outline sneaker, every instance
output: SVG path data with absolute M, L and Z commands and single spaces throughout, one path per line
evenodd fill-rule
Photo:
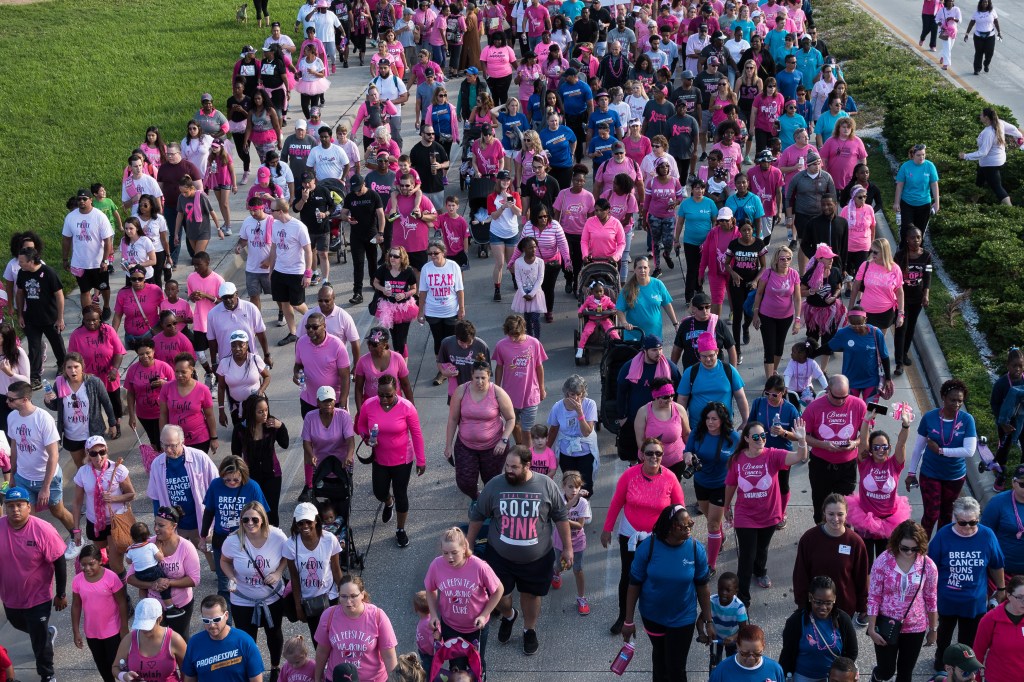
M 590 614 L 590 609 L 588 601 L 586 597 L 577 597 L 577 609 L 578 615 L 582 616 L 586 616 Z
M 308 502 L 312 502 L 312 492 L 310 486 L 304 485 L 297 499 L 297 503 Z
M 387 221 L 393 222 L 397 221 L 402 215 L 397 211 L 395 211 L 386 216 Z
M 500 621 L 499 630 L 497 635 L 499 643 L 506 643 L 510 640 L 513 626 L 519 615 L 517 610 L 513 609 L 513 615 L 511 619 L 507 619 L 501 616 Z
M 175 606 L 170 606 L 172 607 L 165 608 L 164 615 L 166 618 L 171 619 L 177 618 L 182 616 L 187 612 L 183 609 Z
M 495 287 L 493 297 L 492 301 L 496 302 L 500 302 L 502 300 L 502 296 L 501 291 L 499 287 Z
M 750 333 L 748 328 L 744 328 L 742 334 L 742 345 L 750 345 Z
M 903 367 L 903 365 L 898 363 L 893 373 L 894 376 L 902 376 L 904 372 Z
M 704 153 L 703 151 L 699 159 L 700 162 L 706 161 L 707 157 L 708 156 L 706 150 Z
M 407 547 L 409 544 L 409 539 L 407 534 L 404 529 L 400 529 L 396 531 L 396 540 L 398 547 L 403 548 Z
M 55 645 L 56 640 L 57 636 L 57 627 L 53 625 L 48 625 L 47 629 L 49 634 L 50 638 L 51 647 Z M 54 680 L 55 678 L 50 677 Z
M 763 589 L 770 589 L 772 586 L 772 582 L 769 576 L 767 575 L 757 577 L 757 584 Z
M 250 178 L 250 172 L 245 170 L 241 179 L 240 184 L 243 185 L 247 184 Z
M 750 155 L 746 154 L 743 159 L 743 163 L 746 165 L 752 165 L 752 160 Z
M 742 365 L 743 363 L 743 356 L 740 352 L 737 356 L 737 365 Z
M 225 225 L 223 229 L 223 232 L 225 236 L 232 236 L 233 232 L 231 226 L 229 225 Z
M 553 575 L 551 582 L 551 587 L 556 590 L 561 588 L 562 584 L 562 579 L 561 574 L 557 573 Z
M 652 277 L 657 279 L 661 277 L 663 273 L 662 269 L 659 267 L 654 270 L 651 274 Z
M 391 504 L 385 504 L 381 517 L 382 523 L 387 523 L 393 518 L 395 506 L 393 500 Z
M 204 377 L 204 381 L 208 388 L 213 389 L 216 385 L 217 382 L 215 372 L 207 372 Z
M 109 307 L 105 307 L 102 309 L 101 320 L 103 322 L 107 322 L 111 318 L 112 312 Z
M 993 491 L 998 492 L 1002 492 L 1006 489 L 1005 482 L 1005 477 L 1001 475 L 996 475 L 993 485 Z
M 553 313 L 545 313 L 544 317 L 545 323 L 553 323 Z
M 779 522 L 776 527 L 776 530 L 784 530 L 788 523 L 788 516 L 784 514 L 782 521 Z
M 77 558 L 81 551 L 81 546 L 77 545 L 73 538 L 68 538 L 66 550 L 64 554 L 65 559 L 71 561 Z
M 280 340 L 277 344 L 278 347 L 283 347 L 288 345 L 297 341 L 297 337 L 294 333 L 290 333 Z
M 905 366 L 912 366 L 913 364 L 911 357 L 907 353 L 902 360 L 902 364 Z
M 609 631 L 612 635 L 617 635 L 621 634 L 622 627 L 624 623 L 624 618 L 620 617 L 610 626 Z
M 717 568 L 713 566 L 712 566 L 708 568 L 708 573 L 709 579 L 710 579 L 715 577 L 717 573 Z
M 866 613 L 857 613 L 854 618 L 853 621 L 856 627 L 863 628 L 868 625 L 868 617 Z
M 41 390 L 43 387 L 43 383 L 41 379 L 37 378 L 32 380 L 31 385 L 32 390 Z
M 674 269 L 675 265 L 673 260 L 668 250 L 667 249 L 663 255 L 664 262 L 669 269 Z
M 330 281 L 325 279 L 321 282 L 321 286 L 331 288 L 332 286 L 331 282 Z
M 315 286 L 320 284 L 321 280 L 321 276 L 318 274 L 314 274 L 310 281 L 310 286 Z
M 536 654 L 539 649 L 539 643 L 535 629 L 523 630 L 523 650 L 525 655 L 530 656 Z
M 285 323 L 283 311 L 279 311 L 278 313 L 278 317 L 276 323 L 276 327 L 281 327 L 285 326 Z
M 573 290 L 572 282 L 570 280 L 566 280 L 564 288 L 566 294 L 572 295 L 574 293 Z
M 584 347 L 579 347 L 576 352 L 575 357 L 577 360 L 581 360 L 583 358 L 584 354 Z
M 363 297 L 360 293 L 356 293 L 349 299 L 349 303 L 354 305 L 359 304 L 363 302 Z

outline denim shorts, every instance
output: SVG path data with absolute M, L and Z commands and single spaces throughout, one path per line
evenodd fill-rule
M 62 502 L 63 490 L 63 479 L 62 472 L 59 465 L 50 485 L 50 493 L 49 506 L 54 506 Z M 23 487 L 29 491 L 31 506 L 36 507 L 38 495 L 42 488 L 42 481 L 30 481 L 15 472 L 14 477 L 15 484 Z
M 521 239 L 519 235 L 516 235 L 512 237 L 505 238 L 496 236 L 492 234 L 490 236 L 490 245 L 504 245 L 511 248 L 515 248 Z
M 521 428 L 524 433 L 528 432 L 536 422 L 538 409 L 538 405 L 534 405 L 521 408 L 514 409 L 515 417 Z

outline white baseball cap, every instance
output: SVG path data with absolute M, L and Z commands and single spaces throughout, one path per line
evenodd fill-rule
M 135 608 L 131 630 L 137 630 L 148 631 L 153 629 L 163 616 L 163 606 L 159 600 L 152 598 L 146 598 L 139 601 Z
M 330 400 L 336 400 L 336 393 L 332 386 L 322 386 L 317 390 L 316 397 L 318 402 Z

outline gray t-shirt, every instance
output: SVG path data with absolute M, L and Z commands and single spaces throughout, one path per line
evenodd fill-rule
M 284 141 L 281 154 L 281 160 L 287 162 L 294 176 L 297 185 L 301 184 L 303 174 L 307 169 L 306 162 L 310 152 L 314 146 L 319 146 L 319 138 L 315 135 L 307 132 L 301 140 L 294 134 L 288 136 Z
M 529 480 L 519 485 L 511 485 L 503 474 L 492 479 L 485 485 L 476 505 L 471 512 L 471 520 L 480 522 L 490 517 L 491 525 L 488 534 L 488 543 L 502 558 L 511 562 L 523 564 L 538 561 L 552 552 L 552 531 L 555 523 L 568 520 L 568 510 L 558 486 L 549 476 L 533 474 Z
M 458 375 L 453 382 L 449 379 L 449 395 L 453 394 L 456 387 L 472 380 L 472 366 L 481 353 L 488 364 L 492 361 L 488 344 L 476 336 L 469 348 L 463 348 L 459 343 L 455 335 L 443 338 L 437 358 L 438 362 L 444 364 L 453 364 L 458 371 Z

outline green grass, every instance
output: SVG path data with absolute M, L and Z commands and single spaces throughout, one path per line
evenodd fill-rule
M 45 258 L 52 263 L 59 262 L 59 241 L 66 200 L 79 187 L 102 181 L 115 201 L 120 201 L 120 178 L 129 153 L 143 140 L 147 126 L 159 125 L 165 140 L 181 140 L 186 123 L 198 108 L 200 93 L 211 92 L 219 109 L 230 94 L 230 73 L 243 44 L 261 45 L 267 32 L 258 28 L 252 17 L 246 26 L 235 22 L 236 0 L 209 0 L 199 3 L 164 0 L 59 0 L 30 5 L 0 7 L 0 21 L 4 35 L 5 58 L 0 61 L 0 79 L 6 92 L 0 103 L 0 177 L 5 178 L 4 200 L 0 202 L 0 243 L 6 245 L 12 232 L 32 228 L 40 232 L 46 243 Z M 287 28 L 291 14 L 283 21 Z

